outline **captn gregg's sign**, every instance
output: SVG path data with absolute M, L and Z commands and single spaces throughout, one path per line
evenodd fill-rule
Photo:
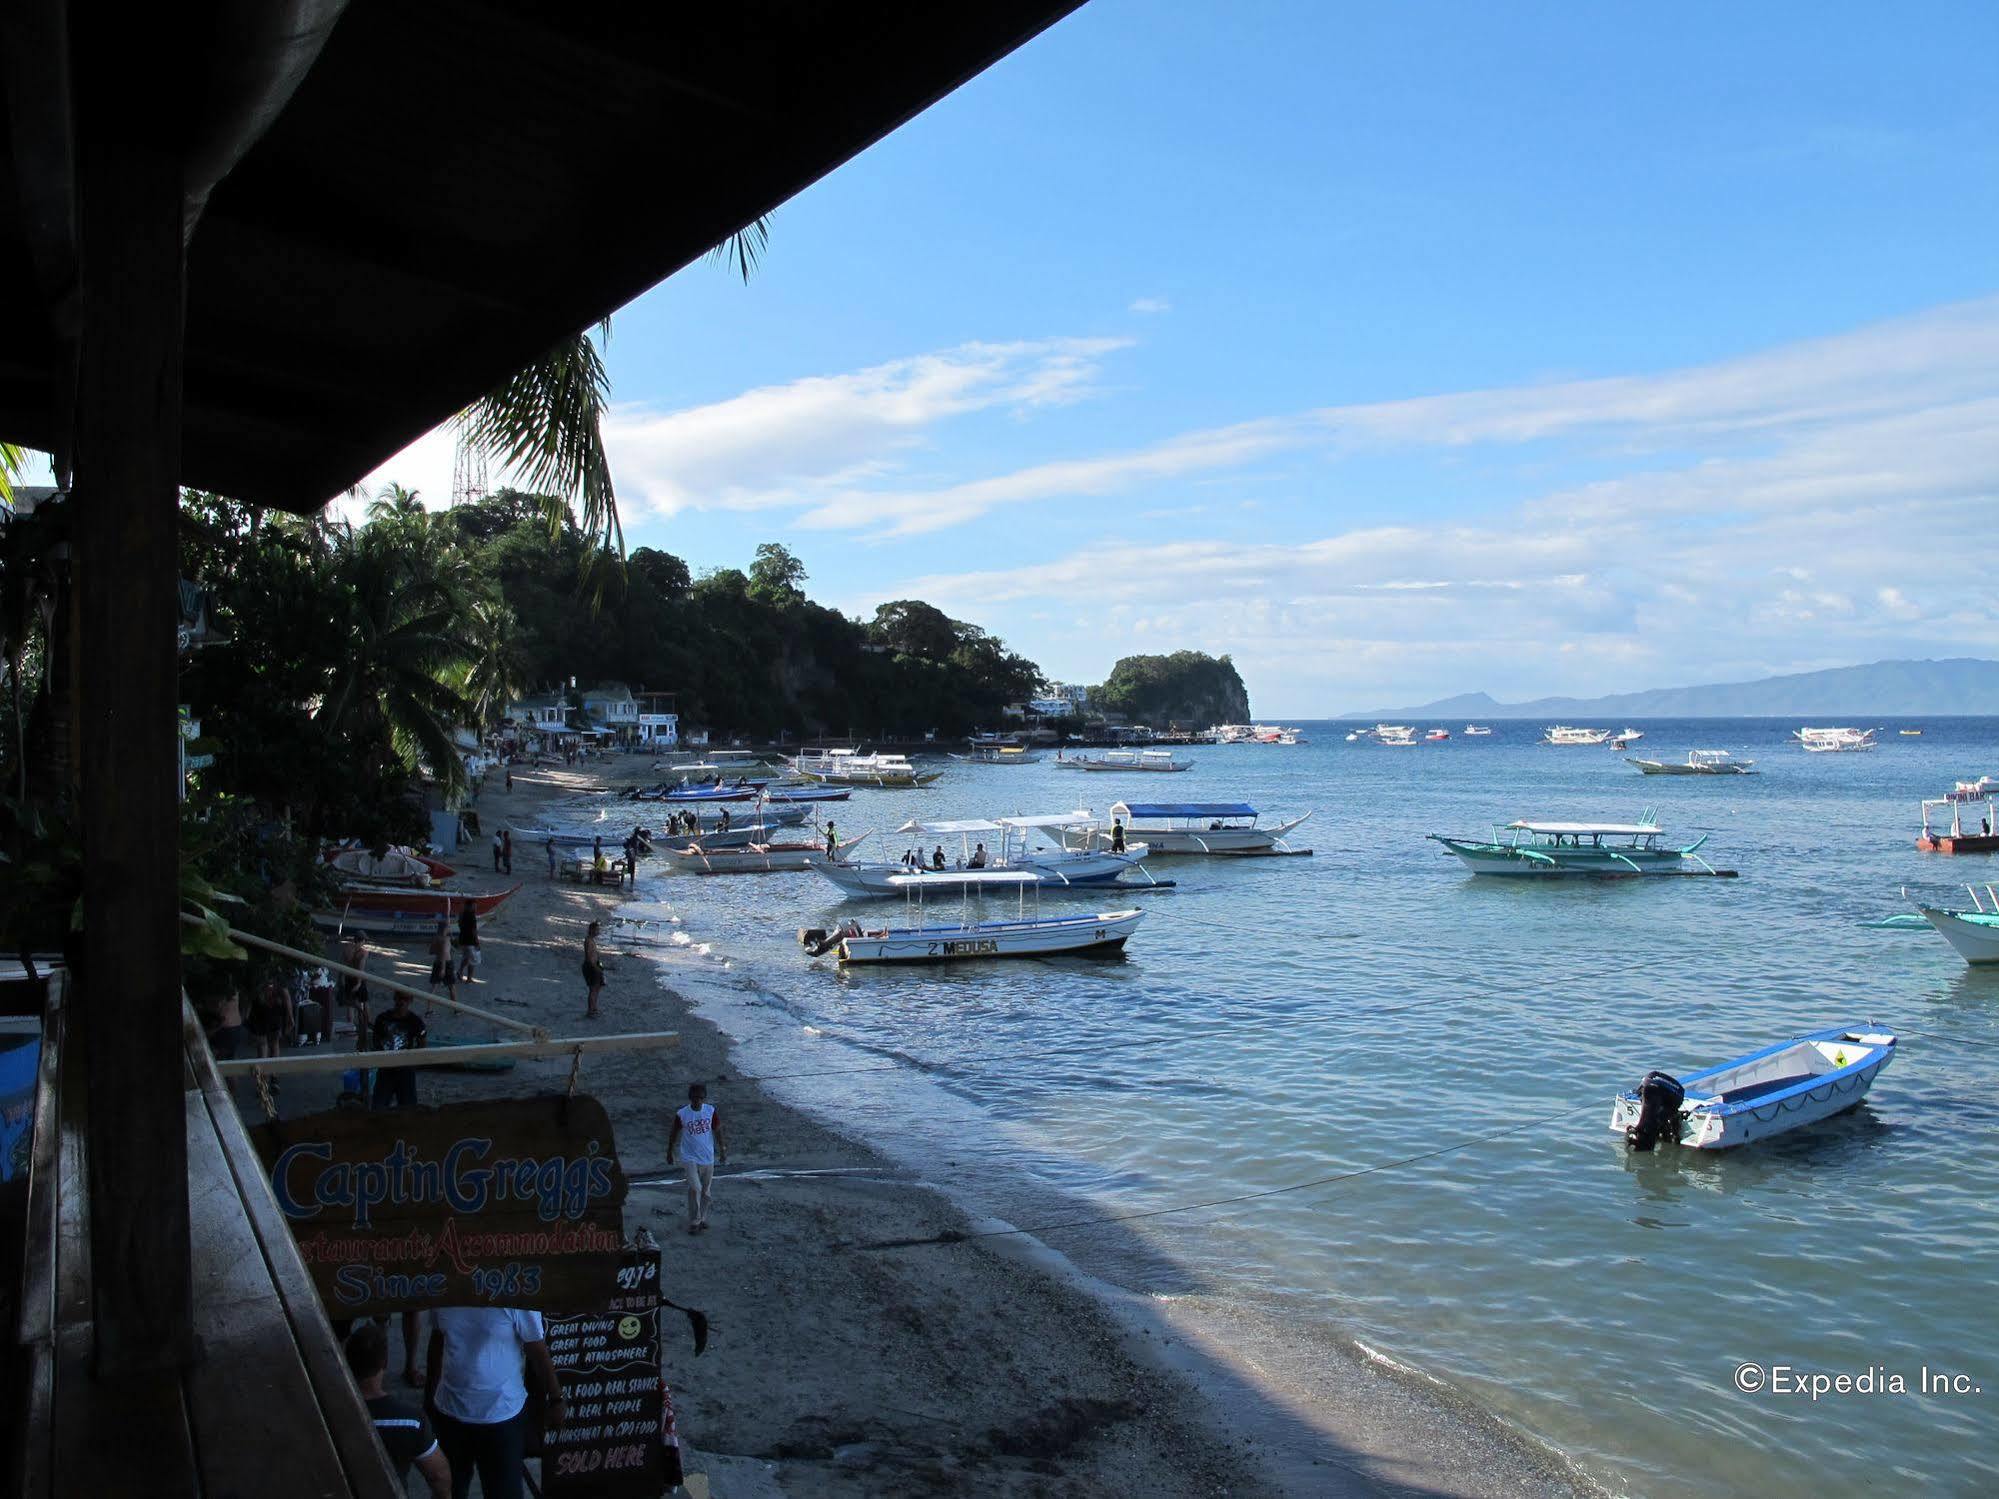
M 580 1095 L 368 1113 L 339 1111 L 260 1125 L 253 1131 L 276 1198 L 329 1312 L 341 1318 L 437 1306 L 493 1305 L 574 1313 L 602 1306 L 615 1292 L 623 1242 L 621 1206 L 627 1193 L 606 1110 L 596 1099 Z

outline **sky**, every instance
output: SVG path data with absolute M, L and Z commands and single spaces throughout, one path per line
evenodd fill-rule
M 628 538 L 708 567 L 746 565 L 759 541 L 781 541 L 806 563 L 813 597 L 857 615 L 893 598 L 922 597 L 995 632 L 1058 680 L 1100 682 L 1119 655 L 1192 648 L 1233 655 L 1260 717 L 1303 718 L 1483 689 L 1505 699 L 1736 679 L 1891 657 L 1993 655 L 1999 508 L 1999 6 L 1981 3 L 1620 6 L 1096 0 L 775 212 L 767 259 L 749 282 L 698 262 L 619 313 L 607 352 L 617 408 L 606 432 Z M 433 436 L 379 471 L 442 504 L 450 491 L 450 438 Z

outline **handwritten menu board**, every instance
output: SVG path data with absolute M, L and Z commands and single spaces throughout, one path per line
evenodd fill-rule
M 626 1252 L 617 1270 L 615 1291 L 604 1311 L 545 1319 L 548 1348 L 562 1383 L 567 1412 L 564 1426 L 544 1433 L 542 1493 L 549 1499 L 588 1495 L 592 1499 L 655 1499 L 667 1489 L 667 1469 L 662 1430 L 663 1407 L 659 1337 L 660 1255 L 656 1250 Z

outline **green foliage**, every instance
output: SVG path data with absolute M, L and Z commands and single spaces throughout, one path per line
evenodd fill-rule
M 1211 725 L 1226 722 L 1246 722 L 1250 716 L 1246 689 L 1229 656 L 1213 657 L 1197 651 L 1181 651 L 1166 655 L 1133 656 L 1119 659 L 1106 682 L 1092 694 L 1101 707 L 1154 727 Z

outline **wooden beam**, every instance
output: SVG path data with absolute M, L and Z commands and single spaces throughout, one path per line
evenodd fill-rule
M 511 1058 L 532 1059 L 560 1058 L 607 1051 L 668 1049 L 679 1046 L 680 1036 L 670 1031 L 520 1042 L 501 1042 L 394 1051 L 331 1053 L 315 1050 L 271 1058 L 240 1058 L 214 1062 L 215 1071 L 224 1079 L 262 1074 L 276 1076 L 338 1071 L 356 1067 L 381 1068 L 444 1066 Z
M 82 1040 L 89 1087 L 90 1218 L 96 1366 L 100 1374 L 184 1364 L 192 1355 L 189 1213 L 180 1038 L 176 672 L 182 320 L 184 299 L 182 172 L 173 133 L 148 113 L 148 95 L 115 99 L 116 72 L 80 107 L 79 186 L 82 322 L 76 412 L 75 550 L 84 930 L 71 1041 Z M 148 67 L 171 68 L 171 58 L 155 57 Z M 141 37 L 118 43 L 145 52 Z

